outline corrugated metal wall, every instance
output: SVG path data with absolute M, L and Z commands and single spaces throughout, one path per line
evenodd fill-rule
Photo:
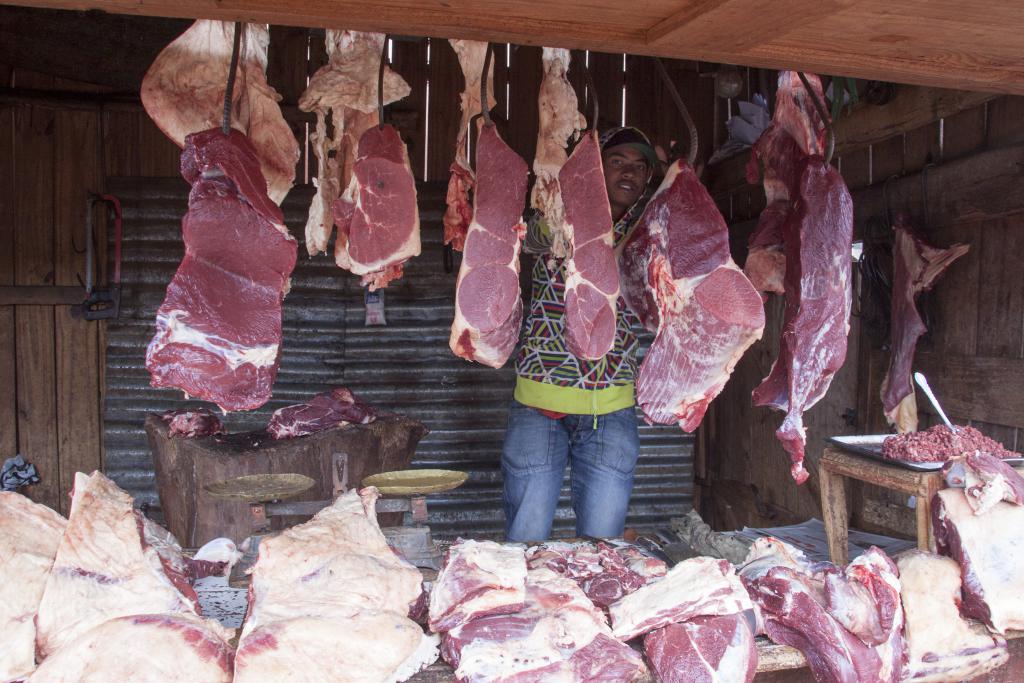
M 444 207 L 444 187 L 436 183 L 419 186 L 424 253 L 406 266 L 405 276 L 386 290 L 387 327 L 365 327 L 362 289 L 356 278 L 337 268 L 329 257 L 307 258 L 301 236 L 313 190 L 296 187 L 283 204 L 287 225 L 300 241 L 299 260 L 285 304 L 283 357 L 272 400 L 260 410 L 226 415 L 225 423 L 232 432 L 262 427 L 276 408 L 303 400 L 333 385 L 343 384 L 372 404 L 422 420 L 432 431 L 420 444 L 413 466 L 462 469 L 472 474 L 461 489 L 430 497 L 431 524 L 437 536 L 501 534 L 502 527 L 500 453 L 514 378 L 511 368 L 494 370 L 456 358 L 447 347 L 459 257 L 451 274 L 444 271 L 440 221 Z M 140 503 L 158 506 L 151 458 L 142 426 L 145 413 L 186 406 L 180 391 L 151 388 L 143 357 L 165 289 L 183 255 L 179 222 L 187 207 L 187 185 L 180 179 L 112 179 L 108 187 L 123 200 L 124 214 L 122 317 L 109 324 L 106 373 L 105 470 Z M 692 489 L 692 438 L 673 427 L 655 427 L 641 426 L 641 453 L 628 524 L 640 526 L 664 522 L 689 508 Z M 556 519 L 556 534 L 571 534 L 573 523 L 566 485 Z

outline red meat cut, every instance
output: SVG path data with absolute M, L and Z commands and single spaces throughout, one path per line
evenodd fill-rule
M 335 256 L 338 265 L 363 278 L 361 282 L 372 290 L 387 286 L 388 282 L 401 276 L 403 262 L 420 253 L 420 230 L 415 183 L 410 166 L 406 146 L 395 129 L 388 125 L 370 127 L 360 138 L 350 185 L 333 206 L 333 216 L 338 228 Z
M 616 303 L 619 296 L 619 276 L 613 247 L 612 220 L 596 130 L 586 133 L 557 175 L 564 211 L 564 230 L 571 246 L 571 254 L 566 263 L 565 306 L 566 341 L 568 350 L 575 356 L 589 360 L 600 360 L 611 348 L 616 334 Z
M 161 418 L 168 427 L 168 437 L 195 438 L 227 433 L 219 418 L 207 409 L 200 408 L 198 409 L 183 409 L 168 411 L 162 414 Z
M 745 616 L 740 614 L 722 616 L 700 617 L 681 623 L 673 624 L 651 632 L 644 639 L 644 651 L 660 683 L 751 683 L 756 673 L 758 656 L 753 634 Z
M 338 387 L 327 393 L 318 395 L 307 402 L 281 408 L 274 412 L 266 429 L 274 439 L 294 438 L 311 434 L 335 427 L 353 423 L 360 424 L 368 424 L 376 419 L 376 410 L 356 399 L 348 388 Z
M 188 136 L 181 162 L 182 175 L 192 184 L 188 212 L 181 223 L 186 254 L 167 289 L 165 300 L 157 312 L 156 332 L 147 349 L 146 364 L 154 387 L 177 387 L 189 396 L 214 402 L 224 411 L 260 408 L 270 397 L 279 362 L 282 335 L 281 306 L 296 259 L 297 246 L 284 225 L 282 212 L 268 197 L 256 153 L 246 137 L 233 129 L 227 137 L 218 128 Z
M 686 431 L 693 431 L 699 424 L 710 402 L 720 393 L 740 356 L 762 335 L 765 321 L 761 298 L 732 260 L 729 251 L 727 225 L 707 191 L 689 166 L 680 160 L 672 166 L 635 227 L 625 241 L 619 264 L 623 298 L 648 329 L 657 335 L 640 368 L 637 381 L 637 401 L 649 421 L 664 424 L 676 422 Z
M 890 362 L 881 390 L 884 411 L 889 424 L 895 425 L 900 433 L 916 431 L 918 421 L 916 399 L 911 380 L 912 366 L 917 341 L 927 331 L 916 305 L 916 297 L 932 288 L 939 277 L 961 256 L 969 250 L 969 245 L 955 244 L 947 249 L 940 249 L 927 244 L 908 222 L 906 215 L 900 215 L 893 227 L 895 238 L 893 250 L 893 277 L 891 319 L 891 343 Z
M 494 125 L 487 125 L 482 129 L 477 147 L 475 202 L 473 220 L 468 233 L 456 288 L 456 310 L 449 345 L 457 356 L 496 368 L 502 366 L 515 347 L 522 319 L 522 304 L 519 285 L 519 255 L 525 228 L 522 218 L 527 186 L 528 165 L 500 138 Z

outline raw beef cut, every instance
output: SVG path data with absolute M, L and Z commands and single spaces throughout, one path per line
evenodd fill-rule
M 596 606 L 606 608 L 624 596 L 663 577 L 667 571 L 665 563 L 658 559 L 644 555 L 636 548 L 631 546 L 613 547 L 608 544 L 550 542 L 529 548 L 526 555 L 528 569 L 546 568 L 575 581 Z
M 461 682 L 485 683 L 498 680 L 508 683 L 538 681 L 579 681 L 617 683 L 648 680 L 647 669 L 638 653 L 612 637 L 602 613 L 593 606 L 575 583 L 546 569 L 529 570 L 525 603 L 517 613 L 483 616 L 462 624 L 445 634 L 442 643 L 442 655 L 455 669 L 456 679 Z
M 570 255 L 566 263 L 565 294 L 565 323 L 567 348 L 576 357 L 594 361 L 603 358 L 611 348 L 615 339 L 617 303 L 619 296 L 619 275 L 613 247 L 613 225 L 601 158 L 601 152 L 596 129 L 585 134 L 557 176 L 564 208 L 562 236 L 570 244 Z
M 446 198 L 447 208 L 444 217 L 444 242 L 457 251 L 463 251 L 474 213 L 469 201 L 468 192 L 474 187 L 475 178 L 469 162 L 468 145 L 470 124 L 476 116 L 482 113 L 481 84 L 488 43 L 484 42 L 450 39 L 449 43 L 458 57 L 464 80 L 464 87 L 460 96 L 461 116 L 455 148 L 455 160 L 451 166 Z M 493 96 L 493 64 L 489 69 L 487 84 L 487 110 L 491 109 L 495 103 Z
M 697 557 L 679 563 L 668 572 L 665 577 L 630 594 L 610 606 L 609 611 L 614 636 L 624 641 L 673 623 L 685 621 L 695 617 L 736 614 L 753 609 L 750 600 L 732 565 L 728 561 L 705 557 Z
M 678 423 L 683 430 L 691 432 L 699 425 L 711 400 L 719 394 L 740 357 L 762 334 L 765 322 L 761 298 L 730 257 L 727 225 L 710 196 L 691 168 L 681 160 L 673 164 L 633 230 L 625 239 L 619 263 L 623 297 L 648 330 L 657 334 L 639 369 L 636 386 L 637 400 L 649 422 L 664 424 Z
M 335 247 L 336 264 L 363 278 L 361 283 L 373 291 L 401 276 L 404 262 L 420 253 L 420 231 L 415 182 L 410 166 L 406 146 L 395 129 L 387 125 L 370 127 L 360 138 L 350 183 L 345 192 L 333 205 L 333 217 L 338 229 Z
M 301 110 L 315 113 L 317 120 L 315 131 L 310 136 L 312 149 L 317 160 L 316 193 L 311 205 L 305 229 L 306 247 L 310 256 L 326 251 L 335 223 L 332 206 L 350 184 L 356 159 L 358 142 L 365 131 L 378 124 L 378 86 L 379 68 L 386 34 L 327 29 L 325 46 L 329 62 L 312 76 L 298 103 Z M 385 66 L 383 94 L 386 105 L 409 95 L 410 87 L 398 74 Z M 336 242 L 336 257 L 344 252 L 344 245 Z
M 683 623 L 673 624 L 651 632 L 644 639 L 644 651 L 660 683 L 751 683 L 755 675 L 758 662 L 758 654 L 747 618 L 740 614 L 698 618 Z
M 492 541 L 460 540 L 447 551 L 443 565 L 431 591 L 429 605 L 429 627 L 434 632 L 448 631 L 475 618 L 492 614 L 505 614 L 519 611 L 524 606 L 527 574 L 525 555 L 522 547 L 502 545 Z
M 226 136 L 217 128 L 188 136 L 181 162 L 182 175 L 192 184 L 188 211 L 181 224 L 186 253 L 157 312 L 156 332 L 147 349 L 146 364 L 154 387 L 176 387 L 190 396 L 216 403 L 223 411 L 260 408 L 269 399 L 278 368 L 282 335 L 281 306 L 296 259 L 297 244 L 285 227 L 280 209 L 268 198 L 252 144 L 237 130 Z
M 307 402 L 281 408 L 274 412 L 266 429 L 274 439 L 294 438 L 349 424 L 367 424 L 376 420 L 376 411 L 368 405 L 356 399 L 348 388 L 338 387 L 327 393 L 318 395 Z
M 1024 563 L 1024 507 L 1005 502 L 998 502 L 983 515 L 976 515 L 962 489 L 944 489 L 935 496 L 932 511 L 935 542 L 939 553 L 954 558 L 961 567 L 963 579 L 962 614 L 984 622 L 997 632 L 1003 634 L 1008 630 L 1024 629 Z
M 883 440 L 881 454 L 885 458 L 922 463 L 927 462 L 943 463 L 951 458 L 976 451 L 980 451 L 999 458 L 1022 458 L 1020 453 L 1006 449 L 1002 444 L 983 434 L 976 428 L 964 425 L 956 426 L 956 431 L 943 424 L 939 424 L 922 431 L 890 435 Z
M 1005 664 L 1008 659 L 1006 643 L 1002 637 L 988 633 L 984 628 L 974 627 L 961 616 L 958 608 L 961 598 L 961 575 L 959 567 L 953 560 L 922 551 L 912 550 L 900 555 L 897 560 L 900 575 L 902 604 L 906 620 L 905 625 L 907 665 L 904 680 L 916 683 L 936 683 L 974 679 Z
M 68 524 L 57 551 L 36 618 L 38 652 L 44 657 L 79 638 L 88 630 L 110 619 L 126 615 L 180 613 L 195 617 L 198 611 L 196 595 L 188 584 L 186 565 L 172 537 L 133 509 L 132 498 L 101 473 L 95 472 L 91 475 L 76 474 Z M 219 625 L 211 620 L 206 627 L 223 636 Z
M 53 510 L 14 492 L 0 492 L 0 632 L 3 636 L 0 646 L 0 681 L 16 680 L 27 676 L 35 667 L 36 615 L 47 579 L 67 521 Z
M 566 149 L 568 144 L 586 125 L 586 120 L 578 110 L 577 96 L 567 77 L 571 56 L 568 49 L 544 47 L 542 53 L 543 75 L 538 96 L 539 123 L 537 144 L 533 164 L 535 180 L 531 196 L 531 206 L 542 214 L 551 236 L 551 252 L 555 257 L 564 258 L 570 254 L 568 247 L 569 238 L 565 231 L 565 213 L 559 181 L 559 172 L 567 159 Z M 597 208 L 608 202 L 606 197 L 599 200 L 595 199 Z M 602 190 L 604 186 L 603 172 L 601 176 Z M 598 167 L 600 170 L 600 155 L 598 151 Z
M 160 129 L 180 147 L 184 148 L 189 135 L 220 126 L 223 118 L 224 98 L 234 39 L 234 22 L 199 20 L 160 53 L 145 75 L 141 88 L 141 98 L 146 111 Z M 292 187 L 300 154 L 299 145 L 278 104 L 282 97 L 266 82 L 267 53 L 269 42 L 268 26 L 261 24 L 243 24 L 236 82 L 232 94 L 231 126 L 246 135 L 253 145 L 266 186 L 264 191 L 279 205 Z
M 465 250 L 456 286 L 456 311 L 449 343 L 451 349 L 458 356 L 496 368 L 503 365 L 513 350 L 518 339 L 522 317 L 522 304 L 519 285 L 519 255 L 525 228 L 522 218 L 527 182 L 528 165 L 500 138 L 494 125 L 486 125 L 481 131 L 476 152 L 477 170 L 473 220 L 466 237 Z
M 803 465 L 806 436 L 802 415 L 825 395 L 833 377 L 845 360 L 852 297 L 851 274 L 852 265 L 851 248 L 853 221 L 852 199 L 839 173 L 819 156 L 807 158 L 803 166 L 798 194 L 791 214 L 782 226 L 787 264 L 785 276 L 786 305 L 779 354 L 768 377 L 753 392 L 754 404 L 786 412 L 786 417 L 776 434 L 791 458 L 791 474 L 797 483 L 803 483 L 809 476 Z
M 178 437 L 185 438 L 195 438 L 227 433 L 220 420 L 221 419 L 205 408 L 183 409 L 168 411 L 162 414 L 161 418 L 168 427 L 168 434 L 170 438 Z
M 45 660 L 31 679 L 31 683 L 110 683 L 116 681 L 136 683 L 165 683 L 172 681 L 195 683 L 231 683 L 233 650 L 226 640 L 229 634 L 220 629 L 214 629 L 200 619 L 181 614 L 141 614 L 115 618 L 104 622 L 81 634 Z
M 992 509 L 998 502 L 1003 501 L 1019 506 L 1024 504 L 1024 478 L 1015 469 L 999 458 L 983 451 L 977 451 L 949 460 L 943 468 L 948 486 L 963 488 L 966 500 L 976 515 L 981 515 Z
M 892 305 L 891 303 L 891 346 L 889 366 L 880 392 L 887 421 L 901 433 L 917 431 L 918 421 L 916 399 L 911 379 L 913 360 L 917 341 L 927 330 L 916 306 L 916 300 L 920 293 L 928 291 L 955 260 L 968 252 L 969 246 L 965 244 L 955 244 L 947 249 L 939 249 L 927 244 L 909 223 L 906 215 L 900 215 L 894 226 Z

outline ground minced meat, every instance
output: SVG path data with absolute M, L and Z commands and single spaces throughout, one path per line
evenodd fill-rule
M 955 435 L 949 427 L 940 424 L 919 432 L 912 432 L 891 436 L 885 439 L 882 446 L 882 455 L 887 458 L 916 462 L 943 462 L 952 457 L 979 450 L 1000 458 L 1021 457 L 1021 454 L 1007 450 L 999 443 L 970 426 L 959 426 Z

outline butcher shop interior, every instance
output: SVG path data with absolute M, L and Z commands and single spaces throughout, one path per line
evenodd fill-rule
M 1024 225 L 1024 11 L 1014 3 L 714 2 L 365 1 L 309 4 L 15 0 L 0 14 L 0 683 L 524 682 L 875 683 L 1024 680 Z

